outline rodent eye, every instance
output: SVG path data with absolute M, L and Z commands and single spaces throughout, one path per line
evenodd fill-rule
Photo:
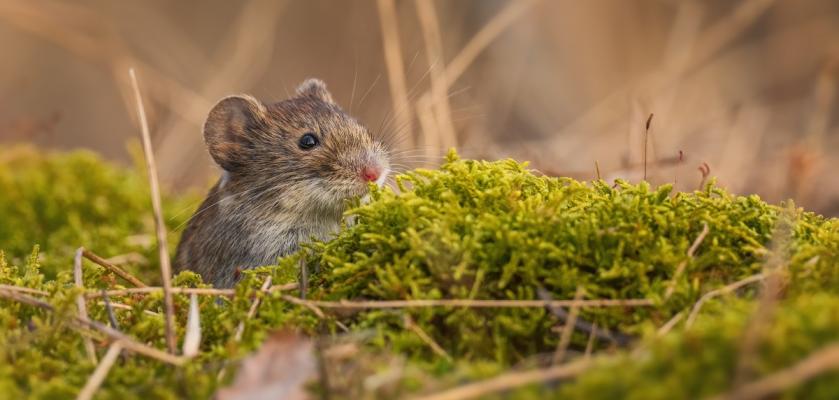
M 299 147 L 303 150 L 309 150 L 317 146 L 319 142 L 318 138 L 312 133 L 306 133 L 300 138 L 298 143 Z

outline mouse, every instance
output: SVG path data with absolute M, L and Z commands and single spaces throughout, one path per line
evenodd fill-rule
M 200 274 L 203 280 L 219 288 L 230 288 L 239 280 L 242 270 L 273 264 L 280 258 L 298 250 L 303 243 L 312 240 L 326 241 L 340 230 L 342 219 L 350 199 L 367 195 L 371 182 L 382 187 L 389 172 L 389 150 L 361 122 L 344 112 L 333 99 L 324 82 L 318 79 L 308 79 L 298 86 L 294 96 L 278 102 L 266 104 L 249 95 L 236 95 L 223 98 L 211 108 L 203 127 L 203 138 L 210 156 L 221 170 L 220 176 L 184 229 L 176 252 L 175 271 L 189 270 Z

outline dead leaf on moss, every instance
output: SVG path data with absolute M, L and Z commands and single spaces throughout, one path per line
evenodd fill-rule
M 218 391 L 216 398 L 220 400 L 272 400 L 276 399 L 297 400 L 305 400 L 311 397 L 305 389 L 306 384 L 317 377 L 317 361 L 314 351 L 314 343 L 309 339 L 289 331 L 279 331 L 269 337 L 258 351 L 245 359 L 242 364 L 232 385 Z

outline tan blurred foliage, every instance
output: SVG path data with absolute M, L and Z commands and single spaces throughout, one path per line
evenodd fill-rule
M 115 159 L 126 160 L 125 142 L 138 136 L 128 92 L 127 69 L 135 66 L 147 99 L 161 175 L 169 185 L 204 184 L 216 173 L 200 139 L 203 117 L 218 97 L 246 91 L 268 102 L 283 99 L 304 77 L 324 78 L 338 101 L 382 137 L 395 137 L 396 163 L 401 169 L 434 162 L 451 145 L 468 157 L 529 159 L 542 172 L 592 179 L 598 163 L 602 178 L 643 179 L 645 120 L 654 114 L 647 140 L 647 177 L 655 183 L 676 182 L 679 189 L 694 189 L 702 179 L 697 167 L 706 162 L 721 184 L 738 193 L 756 193 L 773 202 L 792 197 L 802 206 L 839 216 L 839 176 L 832 171 L 838 165 L 836 84 L 839 73 L 839 2 L 828 0 L 592 0 L 477 0 L 469 1 L 389 0 L 113 1 L 0 0 L 0 144 L 25 141 L 56 148 L 88 147 Z

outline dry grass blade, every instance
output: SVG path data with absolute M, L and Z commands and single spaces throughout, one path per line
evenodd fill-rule
M 247 314 L 246 320 L 252 319 L 255 315 L 261 300 L 257 296 L 254 300 Z M 238 325 L 233 338 L 234 342 L 240 342 L 243 336 L 245 325 L 245 321 L 241 321 Z M 260 289 L 263 292 L 270 293 L 272 288 L 271 286 L 272 278 L 268 276 Z M 220 382 L 225 377 L 227 369 L 227 361 L 224 362 L 224 367 L 222 367 L 217 375 L 217 378 Z M 292 289 L 297 287 L 299 285 L 294 285 Z
M 120 341 L 115 341 L 109 348 L 107 352 L 82 389 L 77 396 L 75 400 L 87 400 L 92 399 L 94 395 L 103 382 L 120 353 L 123 347 Z
M 490 308 L 524 308 L 547 307 L 637 307 L 654 306 L 654 301 L 646 299 L 606 299 L 584 300 L 488 300 L 452 299 L 402 300 L 366 301 L 318 301 L 298 299 L 291 296 L 281 296 L 285 300 L 299 305 L 326 308 L 349 309 L 376 309 L 399 308 L 434 307 Z
M 684 317 L 684 312 L 682 311 L 675 315 L 662 326 L 657 330 L 656 335 L 660 337 L 665 335 L 671 331 Z
M 83 248 L 76 249 L 74 260 L 74 282 L 75 286 L 84 290 L 84 285 L 82 271 L 82 254 L 84 250 Z M 89 360 L 94 364 L 98 363 L 94 346 L 91 338 L 85 336 L 84 341 L 84 347 Z M 76 302 L 78 313 L 80 318 L 87 319 L 88 316 L 84 294 L 81 293 L 76 296 Z
M 49 293 L 41 290 L 24 287 L 9 285 L 4 284 L 0 284 L 0 290 L 4 290 L 12 292 L 15 292 L 27 294 L 31 294 L 45 296 L 49 295 Z
M 188 359 L 162 351 L 139 342 L 119 331 L 101 323 L 87 319 L 77 318 L 77 322 L 81 325 L 98 331 L 113 339 L 122 341 L 125 349 L 160 361 L 174 365 L 181 365 Z
M 781 293 L 785 284 L 782 274 L 788 262 L 788 255 L 792 240 L 794 229 L 797 222 L 794 208 L 789 207 L 783 211 L 775 225 L 771 245 L 771 251 L 763 269 L 766 278 L 759 297 L 757 307 L 750 317 L 740 340 L 740 350 L 735 375 L 735 387 L 748 381 L 756 370 L 759 359 L 759 346 L 763 341 L 777 309 Z
M 690 247 L 687 252 L 687 258 L 679 264 L 669 284 L 665 294 L 665 300 L 670 298 L 674 292 L 677 281 L 681 276 L 688 263 L 693 257 L 696 251 L 703 241 L 709 232 L 709 225 L 704 221 L 702 230 Z
M 439 141 L 444 149 L 456 146 L 457 140 L 452 120 L 451 110 L 448 99 L 447 93 L 449 86 L 445 70 L 443 66 L 444 60 L 439 22 L 433 1 L 416 0 L 415 4 L 423 36 L 430 72 L 431 92 L 432 105 L 435 112 L 435 129 L 430 132 L 423 130 L 423 135 L 439 135 Z
M 453 361 L 452 360 L 451 356 L 429 335 L 417 325 L 409 315 L 405 313 L 404 320 L 405 327 L 413 332 L 424 342 L 437 354 L 443 357 L 449 361 Z
M 216 296 L 225 296 L 229 297 L 235 295 L 235 289 L 198 288 L 180 287 L 170 287 L 171 294 L 190 294 Z M 133 288 L 109 290 L 103 293 L 111 297 L 120 296 L 124 296 L 138 294 L 150 294 L 164 291 L 163 287 L 143 287 L 141 288 Z M 269 293 L 288 291 L 299 288 L 297 283 L 284 284 L 271 286 L 268 290 Z M 85 294 L 86 298 L 96 298 L 104 295 L 100 292 L 92 292 Z
M 412 134 L 411 119 L 405 72 L 402 56 L 400 40 L 394 1 L 390 0 L 378 0 L 377 3 L 382 33 L 383 47 L 388 76 L 389 87 L 393 105 L 393 114 L 397 122 L 397 126 L 404 127 L 409 142 L 407 144 L 408 148 L 413 148 L 416 143 Z
M 110 301 L 107 302 L 109 306 L 114 309 L 129 310 L 133 310 L 133 307 L 126 304 L 119 303 L 115 303 Z M 149 310 L 143 310 L 144 314 L 156 317 L 161 315 L 160 314 Z M 113 328 L 119 329 L 119 327 L 112 324 Z M 102 304 L 107 307 L 108 307 L 103 300 Z M 105 298 L 105 296 L 102 297 Z
M 552 360 L 553 364 L 560 364 L 564 358 L 567 348 L 570 343 L 571 337 L 575 328 L 579 311 L 579 307 L 575 305 L 576 306 L 572 306 L 566 319 L 561 333 L 560 340 L 558 344 Z M 574 299 L 576 301 L 581 300 L 584 294 L 582 287 L 577 287 Z
M 839 369 L 839 343 L 834 343 L 811 354 L 801 361 L 788 368 L 771 374 L 757 381 L 745 384 L 731 392 L 714 397 L 713 400 L 741 400 L 771 398 L 786 389 L 791 388 L 828 371 Z
M 172 287 L 170 289 L 171 294 L 190 294 L 218 296 L 231 296 L 235 295 L 235 289 L 196 288 Z M 104 296 L 105 295 L 112 297 L 124 296 L 138 294 L 148 294 L 161 292 L 165 291 L 163 287 L 137 287 L 139 288 L 116 289 L 104 291 Z M 103 293 L 99 292 L 91 292 L 86 294 L 86 298 L 93 298 L 102 297 Z
M 436 124 L 431 113 L 432 107 L 445 101 L 445 105 L 448 106 L 448 99 L 446 95 L 450 87 L 467 69 L 484 49 L 539 0 L 510 1 L 508 6 L 498 13 L 477 33 L 470 40 L 441 72 L 437 73 L 438 86 L 434 86 L 434 75 L 432 75 L 432 86 L 429 92 L 424 93 L 417 102 L 417 115 L 425 135 L 423 145 L 427 148 L 438 149 L 442 146 L 447 146 L 446 142 L 439 143 L 438 133 L 434 128 Z M 418 0 L 416 4 L 419 12 L 421 7 L 433 7 L 433 2 Z M 436 53 L 441 54 L 438 58 L 442 63 L 442 52 L 432 51 L 427 50 L 429 57 Z M 429 62 L 431 69 L 438 68 L 439 62 Z M 434 22 L 430 21 L 422 24 L 425 32 L 428 24 Z M 455 140 L 453 129 L 449 140 Z M 451 117 L 449 113 L 448 123 L 451 124 Z M 421 18 L 427 9 L 420 13 Z M 430 43 L 426 37 L 426 46 Z M 427 137 L 431 133 L 434 137 Z M 437 118 L 441 117 L 438 112 Z M 381 2 L 390 0 L 379 0 Z M 443 132 L 446 136 L 450 134 Z
M 592 326 L 592 332 L 591 330 L 585 349 L 584 356 L 587 360 L 591 356 L 597 336 L 597 325 L 595 322 Z
M 137 278 L 126 271 L 109 262 L 101 257 L 91 252 L 86 249 L 82 249 L 82 255 L 89 260 L 97 264 L 114 273 L 137 287 L 146 287 L 147 285 Z
M 176 348 L 174 306 L 171 290 L 171 277 L 172 273 L 168 251 L 167 234 L 162 214 L 162 210 L 157 172 L 145 110 L 134 69 L 128 69 L 137 105 L 138 115 L 141 126 L 141 132 L 151 194 L 153 210 L 155 217 L 156 232 L 164 294 L 165 318 L 165 326 L 167 347 L 170 353 L 174 355 Z
M 326 314 L 320 308 L 317 304 L 322 302 L 320 302 L 301 299 L 286 295 L 282 295 L 281 298 L 291 303 L 300 305 L 305 307 L 312 311 L 318 318 L 323 319 L 327 318 Z M 335 321 L 336 325 L 340 327 L 344 332 L 349 332 L 349 329 L 346 325 L 339 321 Z
M 246 320 L 252 319 L 256 314 L 258 308 L 261 302 L 261 298 L 256 297 L 253 301 L 247 315 Z M 244 331 L 245 325 L 245 321 L 241 321 L 237 327 L 234 337 L 234 341 L 238 342 L 241 341 Z M 263 284 L 260 289 L 261 292 L 267 292 L 271 285 L 272 279 L 269 275 L 265 280 Z
M 307 296 L 309 277 L 308 265 L 305 259 L 301 259 L 299 263 L 300 273 L 300 281 L 299 288 L 300 298 L 305 299 Z
M 576 376 L 584 371 L 591 365 L 591 360 L 582 359 L 570 363 L 537 370 L 511 372 L 489 379 L 464 385 L 445 391 L 427 396 L 414 398 L 414 400 L 460 400 L 476 398 L 530 384 L 543 382 Z
M 692 326 L 702 306 L 708 301 L 713 298 L 736 290 L 744 286 L 763 280 L 766 275 L 762 273 L 759 273 L 715 290 L 709 292 L 702 296 L 694 305 L 686 321 L 685 326 L 686 328 Z
M 446 83 L 451 86 L 466 70 L 474 61 L 478 55 L 514 22 L 540 0 L 515 0 L 507 2 L 508 4 L 503 10 L 499 12 L 478 32 L 469 41 L 451 61 L 445 68 Z
M 193 294 L 190 297 L 190 304 L 185 336 L 184 338 L 182 352 L 185 357 L 193 357 L 198 354 L 201 340 L 201 331 L 200 314 L 198 304 L 197 295 Z

